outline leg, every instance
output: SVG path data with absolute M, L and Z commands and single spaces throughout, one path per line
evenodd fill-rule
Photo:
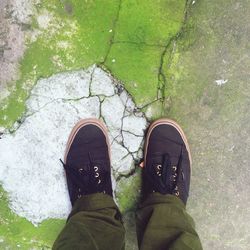
M 139 208 L 136 213 L 138 242 L 141 250 L 160 250 L 162 249 L 187 250 L 191 249 L 198 250 L 202 249 L 199 238 L 194 228 L 194 223 L 191 217 L 187 213 L 184 205 L 179 198 L 172 195 L 163 195 L 156 192 L 149 195 L 147 199 Z
M 182 250 L 189 249 L 200 250 L 202 247 L 198 236 L 194 228 L 194 223 L 192 219 L 187 213 L 185 207 L 189 192 L 191 164 L 191 156 L 186 137 L 181 129 L 175 122 L 166 119 L 162 119 L 153 123 L 150 127 L 146 138 L 145 147 L 145 153 L 144 157 L 145 161 L 143 165 L 143 201 L 139 207 L 136 215 L 137 221 L 137 232 L 139 248 L 145 250 L 154 250 L 169 249 Z
M 113 194 L 111 180 L 110 157 L 110 148 L 106 129 L 102 123 L 95 119 L 86 119 L 77 123 L 70 134 L 66 149 L 63 166 L 65 170 L 70 199 L 73 207 L 72 211 L 64 228 L 58 237 L 54 244 L 53 249 L 65 249 L 104 250 L 109 249 L 111 244 L 113 250 L 119 250 L 124 248 L 125 235 L 124 228 L 121 221 L 121 215 L 113 200 Z
M 93 194 L 82 197 L 76 201 L 68 220 L 67 223 L 54 244 L 53 249 L 64 250 L 79 249 L 89 250 L 102 249 L 104 250 L 109 249 L 112 241 L 112 249 L 124 249 L 124 237 L 125 233 L 123 225 L 122 225 L 120 213 L 112 198 L 108 195 L 99 193 L 97 194 Z

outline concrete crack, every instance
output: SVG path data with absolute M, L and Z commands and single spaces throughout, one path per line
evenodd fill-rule
M 26 119 L 34 115 L 38 112 L 39 112 L 43 109 L 48 105 L 61 99 L 62 98 L 57 98 L 59 99 L 55 99 L 48 102 L 38 109 L 33 111 L 26 111 L 22 117 L 16 121 L 12 127 L 8 129 L 9 133 L 13 134 L 14 133 L 17 131 L 20 126 L 24 123 Z M 30 97 L 32 96 L 31 94 Z M 36 96 L 38 96 L 37 94 Z
M 118 9 L 115 19 L 114 18 L 112 29 L 112 33 L 111 37 L 109 41 L 109 46 L 106 54 L 104 58 L 103 62 L 101 62 L 101 64 L 105 64 L 109 55 L 110 52 L 113 44 L 114 42 L 115 35 L 117 22 L 118 22 L 121 8 L 122 2 L 122 0 L 119 0 Z
M 122 174 L 118 173 L 120 174 L 116 176 L 116 181 L 118 182 L 123 178 L 129 178 L 135 174 L 136 170 L 136 165 L 129 173 L 125 174 Z
M 83 96 L 85 97 L 68 99 L 62 98 L 57 98 L 50 101 L 46 103 L 38 109 L 37 110 L 29 111 L 29 110 L 24 113 L 24 115 L 18 120 L 16 122 L 9 130 L 8 128 L 9 133 L 13 134 L 14 133 L 15 133 L 20 126 L 24 123 L 26 119 L 34 115 L 39 112 L 45 108 L 49 105 L 55 102 L 60 101 L 68 102 L 73 101 L 78 101 L 83 99 L 87 99 L 90 97 L 87 97 Z M 30 97 L 33 96 L 31 93 Z M 36 95 L 34 96 L 38 96 L 40 95 Z M 71 104 L 73 108 L 73 106 L 71 103 L 70 106 Z
M 90 76 L 89 87 L 89 97 L 93 95 L 92 94 L 91 90 L 93 78 L 96 67 L 94 67 L 92 71 Z
M 99 105 L 99 120 L 100 118 L 103 119 L 104 122 L 105 120 L 102 114 L 102 103 L 104 102 L 105 98 L 101 100 L 101 97 L 99 96 L 97 96 L 99 100 L 100 104 Z
M 113 44 L 131 44 L 135 45 L 142 46 L 154 47 L 165 48 L 165 45 L 157 44 L 149 44 L 145 42 L 141 42 L 127 41 L 114 41 Z
M 121 129 L 120 133 L 122 138 L 122 147 L 123 145 L 125 149 L 129 152 L 128 148 L 125 146 L 124 141 L 124 137 L 122 132 L 123 130 L 124 123 L 124 119 L 126 115 L 126 108 L 129 97 L 127 97 L 124 107 L 123 113 L 121 121 Z
M 125 132 L 137 137 L 141 137 L 142 138 L 144 136 L 136 134 L 130 131 L 126 130 L 123 129 L 122 132 Z
M 188 8 L 189 0 L 186 0 L 185 8 L 185 12 L 183 22 L 179 30 L 176 35 L 170 38 L 167 42 L 163 51 L 162 52 L 160 59 L 160 63 L 158 71 L 158 81 L 157 94 L 156 94 L 158 101 L 159 99 L 162 103 L 162 111 L 164 110 L 165 98 L 166 98 L 165 93 L 165 92 L 167 85 L 167 75 L 163 68 L 164 66 L 165 61 L 165 57 L 170 48 L 173 47 L 172 51 L 170 53 L 170 58 L 168 64 L 169 68 L 171 64 L 173 56 L 172 56 L 175 50 L 176 43 L 179 38 L 183 32 L 186 24 Z

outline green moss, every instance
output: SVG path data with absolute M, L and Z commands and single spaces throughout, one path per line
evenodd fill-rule
M 141 187 L 141 173 L 140 169 L 137 169 L 135 173 L 136 174 L 134 174 L 128 178 L 124 177 L 120 179 L 117 185 L 116 191 L 116 195 L 118 202 L 120 210 L 123 214 L 131 210 L 134 210 L 138 200 L 139 195 L 140 195 L 139 191 Z
M 0 240 L 1 238 L 0 247 L 2 249 L 8 247 L 11 249 L 24 249 L 24 250 L 37 248 L 42 249 L 50 248 L 65 223 L 65 220 L 53 219 L 47 220 L 35 227 L 32 223 L 23 218 L 18 216 L 11 211 L 8 206 L 8 199 L 6 194 L 1 187 L 0 190 L 0 208 Z
M 124 82 L 126 88 L 133 97 L 138 105 L 142 105 L 156 99 L 157 93 L 158 81 L 159 59 L 163 50 L 163 48 L 154 49 L 150 47 L 144 45 L 128 44 L 114 44 L 111 49 L 110 53 L 106 62 L 106 66 L 110 69 L 114 76 Z
M 146 117 L 152 121 L 160 118 L 164 115 L 166 106 L 161 100 L 158 100 L 158 101 L 151 103 L 153 104 L 148 105 L 144 108 L 141 110 L 146 113 Z
M 27 41 L 28 48 L 20 64 L 20 77 L 16 84 L 15 89 L 11 91 L 11 95 L 2 102 L 0 106 L 0 126 L 9 127 L 17 120 L 21 117 L 25 110 L 25 101 L 28 97 L 31 89 L 37 80 L 42 77 L 47 77 L 57 72 L 81 68 L 85 68 L 93 64 L 102 62 L 109 48 L 109 41 L 112 34 L 109 32 L 113 25 L 114 19 L 116 15 L 118 7 L 118 1 L 86 1 L 82 2 L 76 1 L 46 1 L 36 6 L 39 14 L 40 15 L 47 15 L 50 21 L 47 29 L 40 28 L 42 32 L 34 42 Z M 39 27 L 39 21 L 32 20 L 32 29 Z M 71 13 L 68 13 L 69 6 L 71 6 Z
M 161 56 L 170 40 L 179 32 L 183 23 L 185 7 L 186 1 L 174 1 L 170 0 L 158 1 L 143 1 L 139 2 L 128 0 L 130 1 L 123 1 L 121 7 L 119 17 L 116 28 L 116 33 L 114 38 L 114 42 L 107 60 L 105 64 L 117 78 L 123 81 L 128 90 L 134 98 L 136 103 L 141 106 L 156 99 L 159 85 L 159 80 L 158 76 L 161 63 Z
M 119 18 L 116 29 L 115 42 L 121 41 L 125 41 L 139 43 L 153 44 L 165 46 L 170 38 L 176 35 L 180 28 L 183 20 L 186 1 L 184 0 L 174 1 L 176 0 L 165 0 L 155 1 L 147 0 L 141 1 L 127 0 L 122 2 Z
M 151 1 L 147 0 L 139 2 L 129 0 L 123 1 L 120 10 L 119 1 L 83 1 L 44 1 L 36 5 L 38 15 L 45 16 L 49 19 L 48 27 L 39 27 L 39 21 L 33 17 L 31 27 L 33 29 L 41 29 L 36 41 L 27 40 L 28 48 L 20 64 L 20 77 L 16 84 L 15 89 L 11 91 L 11 95 L 1 103 L 0 114 L 0 126 L 9 127 L 22 116 L 25 110 L 25 101 L 28 97 L 31 88 L 39 78 L 48 76 L 57 72 L 74 69 L 84 68 L 95 63 L 102 64 L 105 60 L 105 64 L 117 78 L 123 81 L 137 103 L 142 105 L 155 99 L 157 95 L 158 79 L 158 73 L 161 62 L 160 58 L 166 44 L 179 30 L 182 24 L 185 6 L 185 0 L 177 1 L 171 0 Z M 114 34 L 114 43 L 106 62 L 106 56 L 110 48 L 110 41 Z M 117 19 L 116 28 L 114 25 Z M 119 15 L 117 20 L 118 10 Z

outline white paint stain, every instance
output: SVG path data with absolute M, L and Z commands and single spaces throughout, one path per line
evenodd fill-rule
M 223 85 L 228 82 L 228 79 L 217 79 L 219 80 L 215 80 L 216 84 L 219 86 Z

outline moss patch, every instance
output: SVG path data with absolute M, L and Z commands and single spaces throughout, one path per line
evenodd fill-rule
M 0 225 L 0 249 L 21 249 L 25 250 L 30 249 L 47 249 L 51 247 L 55 239 L 66 222 L 64 220 L 54 219 L 47 220 L 42 223 L 36 227 L 31 223 L 24 218 L 18 216 L 13 213 L 8 206 L 8 201 L 7 194 L 0 188 Z
M 16 83 L 15 89 L 11 91 L 11 95 L 1 103 L 0 110 L 0 126 L 9 127 L 17 120 L 19 119 L 25 110 L 25 102 L 32 87 L 39 78 L 46 77 L 58 72 L 81 68 L 84 68 L 95 63 L 103 62 L 105 56 L 109 48 L 109 40 L 112 35 L 109 31 L 112 29 L 114 20 L 118 9 L 118 1 L 86 1 L 82 2 L 76 1 L 42 1 L 44 2 L 36 6 L 38 14 L 37 18 L 32 22 L 33 32 L 37 31 L 37 38 L 31 37 L 27 39 L 27 44 L 28 48 L 20 64 L 20 78 Z
M 106 61 L 105 64 L 117 78 L 123 81 L 128 90 L 134 98 L 137 105 L 142 106 L 158 98 L 158 90 L 161 86 L 160 85 L 159 73 L 162 62 L 162 55 L 170 42 L 179 32 L 183 24 L 185 12 L 185 7 L 186 1 L 147 1 L 135 2 L 136 1 L 123 1 L 120 9 L 118 23 L 117 21 L 115 36 L 113 40 L 113 45 Z
M 117 23 L 116 29 L 116 33 L 115 37 L 114 42 L 123 42 L 153 45 L 165 46 L 170 38 L 174 36 L 179 30 L 182 24 L 185 9 L 185 5 L 186 1 L 165 0 L 153 1 L 147 0 L 141 1 L 127 0 L 122 2 L 119 15 L 119 19 Z
M 31 25 L 33 36 L 27 38 L 27 50 L 20 64 L 20 77 L 15 86 L 11 91 L 11 95 L 2 102 L 0 108 L 0 126 L 9 127 L 22 116 L 25 110 L 25 102 L 32 87 L 39 78 L 46 77 L 58 72 L 74 69 L 83 68 L 95 63 L 100 64 L 110 69 L 117 78 L 123 81 L 126 87 L 134 97 L 137 104 L 142 106 L 158 98 L 159 79 L 158 77 L 162 54 L 170 40 L 178 33 L 183 23 L 186 0 L 176 1 L 170 0 L 151 1 L 147 0 L 139 2 L 129 0 L 123 1 L 87 1 L 81 2 L 74 0 L 64 0 L 62 1 L 44 1 L 36 5 L 37 13 Z
M 114 44 L 112 47 L 109 55 L 106 62 L 107 67 L 109 68 L 116 78 L 123 80 L 128 91 L 133 97 L 135 101 L 139 106 L 143 106 L 145 104 L 157 99 L 158 79 L 159 59 L 161 55 L 163 48 L 157 49 L 153 49 L 144 45 L 136 44 Z
M 135 209 L 139 195 L 140 195 L 141 183 L 141 173 L 140 169 L 136 169 L 136 171 L 133 175 L 128 178 L 124 177 L 121 178 L 117 184 L 116 191 L 116 195 L 119 206 L 120 209 L 122 213 L 127 213 L 127 212 Z

